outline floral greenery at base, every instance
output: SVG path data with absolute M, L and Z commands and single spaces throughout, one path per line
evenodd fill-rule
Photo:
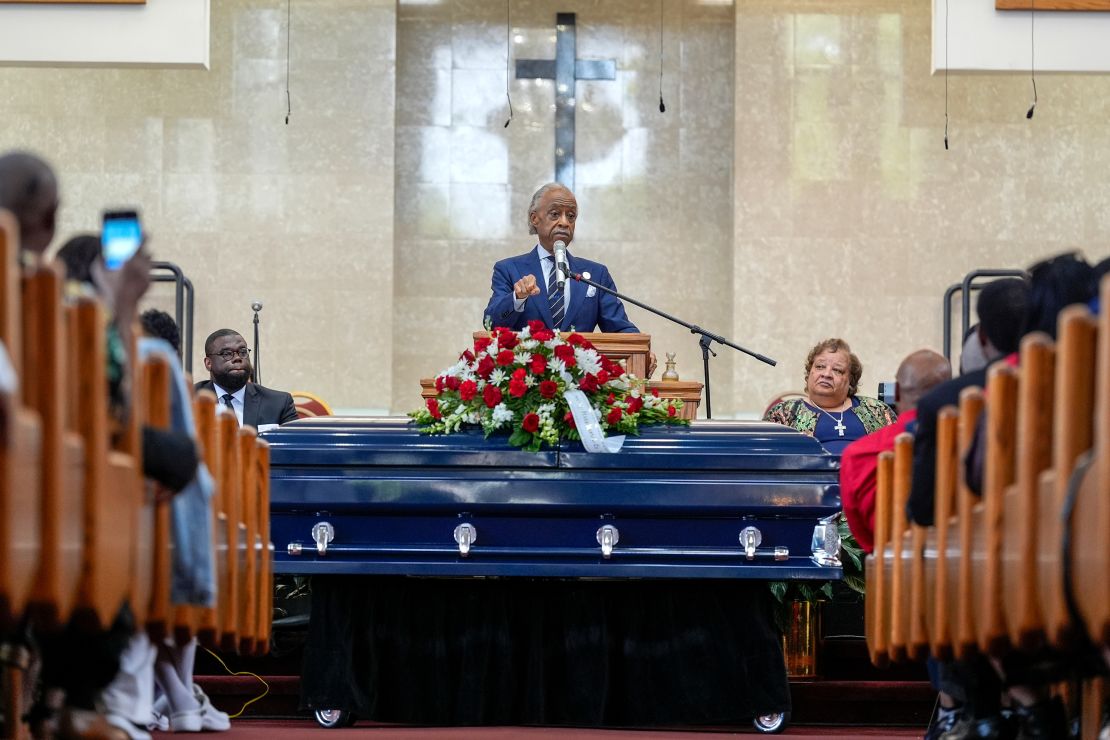
M 780 630 L 785 630 L 789 617 L 789 603 L 793 601 L 819 601 L 830 600 L 833 595 L 833 581 L 822 581 L 795 580 L 791 581 L 773 581 L 768 584 L 772 594 L 776 600 L 775 621 Z M 840 537 L 840 550 L 839 555 L 842 566 L 842 582 L 853 591 L 865 595 L 865 582 L 863 566 L 865 554 L 851 532 L 846 519 L 841 511 L 837 520 L 838 533 Z
M 603 431 L 613 434 L 637 434 L 640 426 L 660 424 L 681 425 L 690 424 L 677 413 L 683 406 L 680 400 L 659 398 L 657 391 L 643 392 L 643 383 L 596 350 L 592 344 L 577 332 L 563 338 L 536 320 L 518 332 L 500 327 L 475 340 L 474 347 L 463 352 L 458 361 L 435 378 L 436 397 L 427 399 L 425 408 L 410 412 L 410 416 L 429 434 L 449 434 L 468 426 L 480 426 L 487 437 L 496 432 L 509 432 L 508 444 L 535 452 L 544 444 L 555 446 L 561 439 L 580 440 L 573 416 L 563 394 L 572 389 L 584 392 Z

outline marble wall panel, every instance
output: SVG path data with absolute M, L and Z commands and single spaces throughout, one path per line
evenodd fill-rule
M 826 336 L 847 338 L 864 363 L 863 391 L 872 395 L 879 380 L 891 380 L 902 357 L 920 346 L 941 347 L 943 291 L 970 270 L 983 267 L 1021 268 L 1041 257 L 1076 246 L 1097 260 L 1110 252 L 1100 193 L 1110 164 L 1106 119 L 1110 79 L 1088 75 L 1048 75 L 1037 78 L 1041 102 L 1033 120 L 1024 119 L 1032 94 L 1028 75 L 952 75 L 949 79 L 949 151 L 944 151 L 944 77 L 929 73 L 930 8 L 919 3 L 853 0 L 815 15 L 813 3 L 749 1 L 735 3 L 736 95 L 734 210 L 734 325 L 746 327 L 751 344 L 780 361 L 774 370 L 738 358 L 733 376 L 737 414 L 757 414 L 777 392 L 801 388 L 801 371 L 808 348 Z
M 213 3 L 211 70 L 3 68 L 0 75 L 6 122 L 0 128 L 0 149 L 32 148 L 54 163 L 62 185 L 58 244 L 77 231 L 97 231 L 102 207 L 135 204 L 142 210 L 154 258 L 179 263 L 196 288 L 194 371 L 203 376 L 201 341 L 214 328 L 229 326 L 250 335 L 251 300 L 261 300 L 263 382 L 276 388 L 313 390 L 338 408 L 387 409 L 391 403 L 393 267 L 396 4 L 390 0 L 323 0 L 292 8 L 291 119 L 285 126 L 286 3 L 276 0 Z M 166 285 L 155 285 L 147 303 L 172 310 L 172 295 Z

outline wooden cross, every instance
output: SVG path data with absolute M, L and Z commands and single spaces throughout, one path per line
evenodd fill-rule
M 521 79 L 554 79 L 555 86 L 555 180 L 574 190 L 576 80 L 615 80 L 615 60 L 584 60 L 576 58 L 576 13 L 557 13 L 556 26 L 556 54 L 554 60 L 520 59 L 516 61 L 516 78 Z

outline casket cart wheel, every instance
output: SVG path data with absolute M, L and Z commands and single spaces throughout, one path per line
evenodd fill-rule
M 753 726 L 758 732 L 766 734 L 777 734 L 783 732 L 789 720 L 789 713 L 772 713 L 756 716 L 753 720 Z
M 344 710 L 334 709 L 317 709 L 315 712 L 315 718 L 319 725 L 324 728 L 329 729 L 343 728 L 353 726 L 357 720 L 357 716 L 352 712 Z

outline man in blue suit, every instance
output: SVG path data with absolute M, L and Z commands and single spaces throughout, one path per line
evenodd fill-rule
M 483 315 L 494 327 L 501 326 L 520 330 L 531 320 L 541 320 L 547 327 L 559 330 L 618 332 L 638 332 L 637 327 L 629 321 L 622 302 L 617 298 L 594 287 L 568 279 L 560 292 L 554 285 L 554 245 L 557 240 L 569 245 L 573 238 L 577 214 L 577 202 L 572 192 L 560 183 L 549 183 L 540 188 L 533 197 L 529 209 L 529 232 L 538 236 L 538 246 L 527 253 L 498 261 L 493 268 L 492 295 Z M 567 252 L 567 260 L 571 273 L 580 273 L 598 283 L 615 290 L 615 286 L 606 267 L 600 263 L 572 256 Z

